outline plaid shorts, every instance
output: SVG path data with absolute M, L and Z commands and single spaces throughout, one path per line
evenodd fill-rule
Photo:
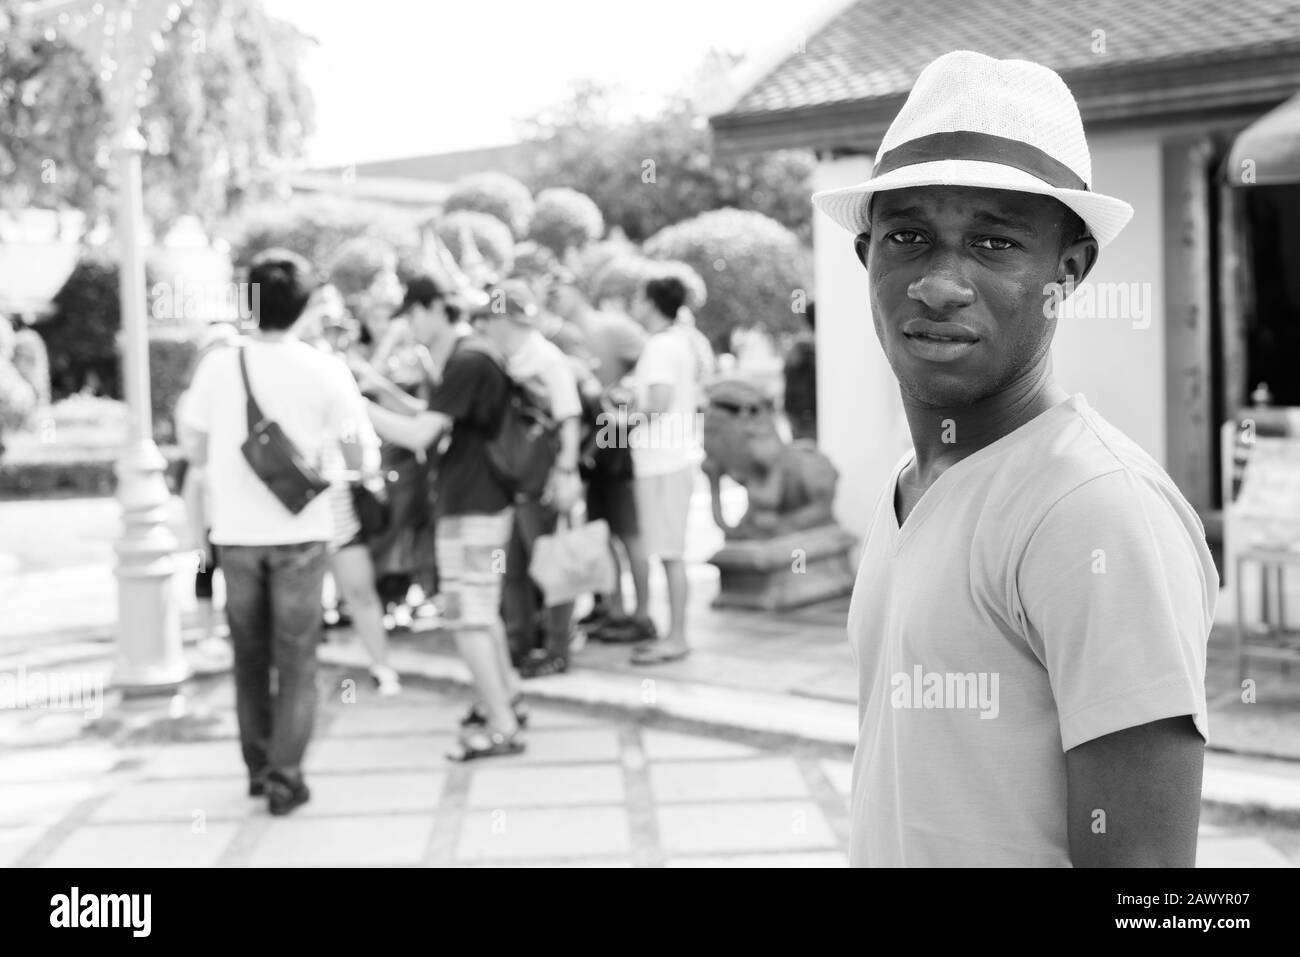
M 440 593 L 447 603 L 445 612 L 450 624 L 477 627 L 489 626 L 500 622 L 500 606 L 507 550 L 512 530 L 513 512 L 509 507 L 495 514 L 470 514 L 438 517 L 435 527 L 435 544 L 440 584 Z

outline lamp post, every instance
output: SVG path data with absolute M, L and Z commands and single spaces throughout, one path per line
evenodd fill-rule
M 144 223 L 140 157 L 146 145 L 139 129 L 139 114 L 161 38 L 192 0 L 54 0 L 26 5 L 19 14 L 45 28 L 47 37 L 60 36 L 79 47 L 97 72 L 110 118 L 110 134 L 117 176 L 116 234 L 119 246 L 119 289 L 122 329 L 121 345 L 128 418 L 128 440 L 117 465 L 117 496 L 123 510 L 123 530 L 116 541 L 118 592 L 117 656 L 111 683 L 128 695 L 170 693 L 190 676 L 183 652 L 173 582 L 177 542 L 167 522 L 170 497 L 164 476 L 165 462 L 152 437 L 144 256 L 141 244 Z

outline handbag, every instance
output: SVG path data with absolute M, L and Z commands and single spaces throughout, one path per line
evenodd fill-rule
M 246 395 L 247 425 L 248 435 L 241 448 L 243 454 L 251 469 L 275 496 L 294 514 L 298 514 L 316 497 L 329 488 L 329 484 L 316 469 L 306 462 L 279 424 L 265 417 L 252 392 L 246 366 L 246 346 L 239 349 L 239 366 Z
M 528 573 L 543 593 L 546 608 L 566 604 L 587 593 L 608 593 L 613 591 L 616 579 L 615 568 L 609 547 L 610 541 L 609 527 L 603 519 L 577 524 L 571 523 L 567 517 L 562 517 L 554 533 L 540 536 L 535 540 Z
M 363 481 L 351 483 L 350 488 L 354 508 L 363 534 L 367 539 L 384 534 L 388 530 L 392 515 L 392 508 L 386 483 L 376 482 L 373 486 Z

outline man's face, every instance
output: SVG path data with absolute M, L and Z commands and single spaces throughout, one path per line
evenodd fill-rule
M 1095 240 L 1062 244 L 1068 208 L 1051 197 L 1009 191 L 966 187 L 929 186 L 880 192 L 872 198 L 870 237 L 859 237 L 859 253 L 868 269 L 873 320 L 885 354 L 904 392 L 920 404 L 945 407 L 968 405 L 997 393 L 1038 364 L 1050 347 L 1056 320 L 1044 316 L 1045 287 L 1072 274 L 1080 282 L 1096 258 Z
M 546 303 L 548 309 L 555 314 L 565 319 L 572 319 L 579 315 L 583 304 L 582 296 L 575 286 L 570 283 L 557 282 L 550 287 Z
M 417 341 L 427 346 L 434 344 L 448 327 L 445 304 L 439 300 L 435 300 L 427 307 L 417 303 L 411 307 L 409 314 L 412 334 Z
M 471 321 L 472 328 L 477 333 L 500 347 L 502 337 L 501 328 L 506 320 L 504 316 L 489 311 L 476 314 Z
M 403 298 L 403 289 L 396 271 L 396 260 L 387 263 L 376 275 L 364 292 L 358 294 L 351 298 L 350 303 L 358 317 L 375 331 L 383 328 L 401 303 Z
M 646 295 L 643 289 L 639 289 L 635 294 L 630 303 L 630 315 L 643 326 L 648 326 L 652 315 L 654 307 Z

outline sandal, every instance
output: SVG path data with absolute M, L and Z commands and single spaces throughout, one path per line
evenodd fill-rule
M 619 644 L 634 644 L 655 639 L 659 636 L 652 621 L 648 619 L 640 620 L 629 617 L 618 619 L 609 619 L 604 624 L 588 633 L 588 639 L 604 643 Z
M 689 646 L 681 645 L 666 645 L 659 641 L 654 641 L 643 645 L 634 650 L 630 660 L 633 665 L 651 665 L 664 664 L 685 658 L 690 652 Z
M 481 702 L 475 702 L 461 719 L 459 723 L 462 728 L 486 726 L 489 722 L 488 716 Z M 526 727 L 530 716 L 530 710 L 522 695 L 516 695 L 510 702 L 515 718 L 520 727 Z
M 568 666 L 568 660 L 566 656 L 558 655 L 542 651 L 533 651 L 519 666 L 520 677 L 526 679 L 556 675 L 567 672 Z
M 482 758 L 519 754 L 525 750 L 525 744 L 521 739 L 518 730 L 510 734 L 482 729 L 468 729 L 461 734 L 459 743 L 461 751 L 448 753 L 448 758 L 455 761 L 464 762 Z

